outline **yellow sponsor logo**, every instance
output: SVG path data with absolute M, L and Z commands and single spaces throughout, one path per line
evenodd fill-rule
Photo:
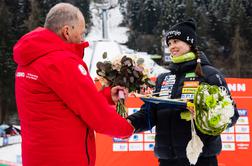
M 182 93 L 187 94 L 194 94 L 196 92 L 197 88 L 183 88 L 182 91 Z

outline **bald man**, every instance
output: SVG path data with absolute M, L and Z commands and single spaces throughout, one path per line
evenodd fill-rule
M 133 132 L 133 127 L 124 119 L 119 116 L 111 105 L 118 101 L 117 91 L 123 87 L 113 87 L 109 95 L 105 96 L 98 92 L 90 76 L 86 64 L 82 61 L 84 48 L 88 46 L 87 42 L 84 42 L 85 22 L 83 15 L 77 7 L 67 3 L 59 3 L 51 8 L 46 18 L 44 27 L 39 27 L 25 35 L 18 41 L 14 47 L 14 59 L 18 66 L 16 73 L 16 80 L 15 85 L 17 106 L 21 125 L 22 135 L 22 156 L 23 166 L 95 166 L 95 140 L 94 131 L 111 136 L 118 137 L 129 137 Z

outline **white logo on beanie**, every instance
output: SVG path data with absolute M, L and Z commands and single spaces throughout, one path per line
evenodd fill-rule
M 167 34 L 168 36 L 171 35 L 177 36 L 181 35 L 181 31 L 175 30 L 171 31 L 170 30 Z
M 193 44 L 194 39 L 189 37 L 188 35 L 186 39 L 186 40 Z

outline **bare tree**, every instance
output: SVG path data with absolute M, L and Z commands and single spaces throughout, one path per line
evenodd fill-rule
M 244 40 L 240 35 L 240 26 L 238 25 L 235 30 L 234 38 L 233 39 L 232 44 L 232 48 L 233 50 L 231 54 L 231 59 L 232 59 L 234 64 L 233 68 L 234 72 L 233 71 L 234 75 L 234 76 L 239 77 L 241 77 L 241 59 L 242 61 L 241 57 L 244 56 L 245 45 L 245 41 Z

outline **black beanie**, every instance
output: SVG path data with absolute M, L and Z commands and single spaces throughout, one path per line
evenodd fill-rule
M 189 19 L 185 21 L 177 24 L 171 27 L 169 30 L 166 34 L 166 42 L 168 46 L 168 41 L 171 39 L 178 39 L 183 41 L 189 44 L 193 47 L 196 48 L 197 39 L 196 38 L 196 27 L 195 20 L 193 19 Z

